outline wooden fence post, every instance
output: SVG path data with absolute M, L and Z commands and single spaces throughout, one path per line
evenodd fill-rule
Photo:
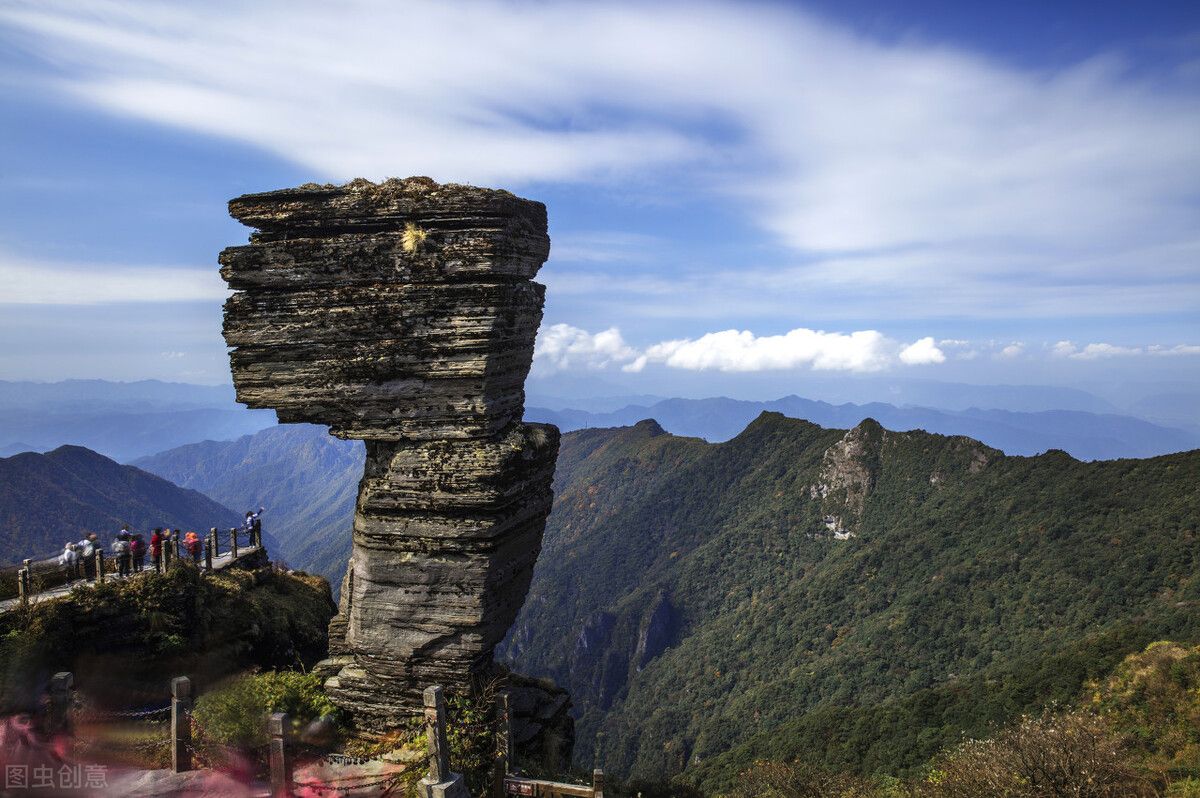
M 18 570 L 18 594 L 20 604 L 27 605 L 30 599 L 31 583 L 29 569 L 24 567 Z
M 431 686 L 424 691 L 424 716 L 429 749 L 429 773 L 418 785 L 418 797 L 423 798 L 470 798 L 470 794 L 461 775 L 450 771 L 448 746 L 445 727 L 445 702 L 441 686 Z
M 285 735 L 288 728 L 288 716 L 284 713 L 273 713 L 270 717 L 268 723 L 268 731 L 270 739 L 270 764 L 271 794 L 272 798 L 286 798 L 291 795 L 291 788 L 293 781 L 293 766 L 291 757 L 287 749 Z
M 180 546 L 181 542 L 180 535 L 173 533 L 171 537 L 173 549 L 173 559 L 178 561 L 181 560 L 181 551 Z
M 49 724 L 51 734 L 56 734 L 67 729 L 68 723 L 68 715 L 71 703 L 71 693 L 73 686 L 73 672 L 57 672 L 51 679 L 50 687 Z
M 191 730 L 190 721 L 192 705 L 192 687 L 189 677 L 176 677 L 171 684 L 172 695 L 171 710 L 172 753 L 172 772 L 179 773 L 192 770 L 191 742 Z
M 161 546 L 161 550 L 163 571 L 169 571 L 172 560 L 172 550 L 173 546 L 172 539 L 172 535 L 165 531 Z
M 95 561 L 95 582 L 100 585 L 104 580 L 104 560 L 103 549 L 97 548 L 94 555 Z
M 213 541 L 210 536 L 205 542 L 205 566 L 207 571 L 213 571 Z
M 604 798 L 604 771 L 598 768 L 593 770 L 593 777 L 592 784 L 593 798 Z
M 231 543 L 231 559 L 236 559 L 238 556 L 238 551 L 237 528 L 235 527 L 230 529 Z
M 214 558 L 219 557 L 219 542 L 218 529 L 215 527 L 210 528 L 210 538 L 212 546 L 212 553 Z

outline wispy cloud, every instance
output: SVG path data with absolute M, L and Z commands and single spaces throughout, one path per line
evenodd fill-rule
M 1011 317 L 1150 312 L 1164 300 L 1185 313 L 1200 306 L 1196 260 L 1199 100 L 1185 73 L 1166 69 L 1155 78 L 1105 54 L 1060 70 L 1031 71 L 913 37 L 886 43 L 857 35 L 791 7 L 739 3 L 519 3 L 496 0 L 327 3 L 295 0 L 240 4 L 165 5 L 144 0 L 41 0 L 0 9 L 0 20 L 55 69 L 48 88 L 115 113 L 247 142 L 333 179 L 424 173 L 467 182 L 527 185 L 541 181 L 674 186 L 681 181 L 726 203 L 732 198 L 764 231 L 802 256 L 802 267 L 766 270 L 795 289 L 854 292 L 874 317 L 988 315 Z M 597 263 L 623 259 L 620 244 L 565 240 L 558 256 Z
M 1158 344 L 1146 346 L 1124 346 L 1101 342 L 1097 343 L 1090 343 L 1080 347 L 1068 340 L 1056 342 L 1050 349 L 1052 356 L 1069 358 L 1077 360 L 1095 360 L 1141 356 L 1169 357 L 1174 356 L 1189 356 L 1200 355 L 1200 345 L 1181 344 L 1170 346 Z
M 593 231 L 554 236 L 551 258 L 551 263 L 618 263 L 643 262 L 651 259 L 661 252 L 664 242 L 659 238 L 647 235 L 620 231 Z
M 223 300 L 229 293 L 215 268 L 195 268 L 66 263 L 35 261 L 19 258 L 0 252 L 0 282 L 4 287 L 0 297 L 0 305 L 92 305 L 124 303 L 202 301 Z

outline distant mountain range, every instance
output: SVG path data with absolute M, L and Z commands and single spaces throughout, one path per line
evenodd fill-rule
M 203 385 L 146 380 L 131 382 L 73 379 L 55 382 L 0 381 L 0 407 L 9 408 L 21 407 L 94 412 L 106 410 L 142 408 L 147 409 L 218 407 L 227 408 L 235 402 L 233 385 Z
M 46 451 L 65 444 L 82 446 L 122 462 L 188 443 L 208 439 L 224 440 L 255 432 L 276 423 L 274 411 L 250 410 L 235 403 L 231 386 L 205 386 L 152 381 L 117 383 L 98 380 L 71 380 L 58 383 L 0 382 L 0 456 L 26 451 Z
M 881 401 L 897 407 L 923 407 L 960 411 L 978 408 L 1032 413 L 1059 410 L 1130 416 L 1200 434 L 1200 386 L 1195 379 L 1170 382 L 1132 382 L 1072 387 L 1049 385 L 970 384 L 906 377 L 895 374 L 869 375 L 824 375 L 818 372 L 739 374 L 737 384 L 726 391 L 712 391 L 711 377 L 702 373 L 671 373 L 669 381 L 640 381 L 638 391 L 610 378 L 562 373 L 530 377 L 526 385 L 527 405 L 557 410 L 570 408 L 602 413 L 615 411 L 627 405 L 650 406 L 668 397 L 697 398 L 722 394 L 736 399 L 758 401 L 762 396 L 793 394 L 838 405 L 849 403 L 863 405 Z
M 135 465 L 236 509 L 266 507 L 265 526 L 279 540 L 277 555 L 293 567 L 326 576 L 337 592 L 349 553 L 354 506 L 365 454 L 361 442 L 334 439 L 323 426 L 278 425 L 231 441 L 208 441 L 182 446 L 132 461 Z M 714 442 L 732 439 L 765 409 L 833 428 L 850 428 L 870 416 L 894 431 L 919 428 L 944 434 L 963 434 L 1012 454 L 1032 454 L 1058 448 L 1080 458 L 1141 457 L 1200 446 L 1195 436 L 1126 417 L 1098 415 L 1075 411 L 1028 413 L 977 410 L 954 412 L 876 404 L 838 406 L 789 396 L 773 402 L 746 402 L 723 398 L 700 400 L 669 399 L 649 407 L 631 406 L 609 413 L 527 408 L 526 419 L 557 424 L 564 432 L 587 427 L 630 426 L 650 417 L 674 435 L 699 437 Z
M 632 405 L 610 412 L 527 407 L 526 420 L 556 424 L 564 432 L 578 429 L 628 426 L 652 417 L 672 434 L 699 437 L 711 442 L 727 441 L 741 432 L 749 422 L 763 412 L 774 412 L 833 428 L 850 428 L 871 417 L 890 430 L 902 431 L 920 429 L 946 435 L 966 435 L 1010 454 L 1031 455 L 1057 448 L 1085 460 L 1145 457 L 1200 448 L 1200 434 L 1158 425 L 1126 416 L 1062 410 L 1036 412 L 972 409 L 953 411 L 919 407 L 898 407 L 883 403 L 834 405 L 790 395 L 770 402 L 742 401 L 722 397 L 706 399 L 666 399 L 649 406 Z
M 581 430 L 563 436 L 555 482 L 555 501 L 529 595 L 501 653 L 520 672 L 551 677 L 570 690 L 577 714 L 577 756 L 587 765 L 595 751 L 613 773 L 656 780 L 678 773 L 708 794 L 728 794 L 731 777 L 763 758 L 804 761 L 837 770 L 898 774 L 923 766 L 939 750 L 1053 700 L 1073 700 L 1088 678 L 1104 674 L 1126 655 L 1159 638 L 1200 639 L 1199 452 L 1084 464 L 1057 450 L 1037 457 L 1012 457 L 965 437 L 889 431 L 868 420 L 848 432 L 765 412 L 733 439 L 718 445 L 670 434 L 652 420 L 629 427 Z
M 1031 454 L 1057 447 L 1083 459 L 1148 456 L 1200 447 L 1200 394 L 1186 384 L 1132 387 L 1123 396 L 1122 409 L 1084 390 L 1052 386 L 984 386 L 905 379 L 868 378 L 833 381 L 808 376 L 805 383 L 825 397 L 886 396 L 889 402 L 817 401 L 793 396 L 771 401 L 750 401 L 721 397 L 705 399 L 671 399 L 645 394 L 620 394 L 620 386 L 585 378 L 550 382 L 530 380 L 526 418 L 559 424 L 564 431 L 588 427 L 622 426 L 653 417 L 671 432 L 717 441 L 732 438 L 761 411 L 768 410 L 830 426 L 851 426 L 870 416 L 892 429 L 917 429 L 972 436 L 1011 454 Z M 276 425 L 270 410 L 251 410 L 237 404 L 232 387 L 146 381 L 125 383 L 96 380 L 69 380 L 55 383 L 0 382 L 0 457 L 24 451 L 47 451 L 61 445 L 81 445 L 123 462 L 204 440 L 229 441 Z M 566 397 L 547 392 L 568 388 Z
M 177 448 L 135 461 L 137 466 L 186 487 L 198 490 L 223 504 L 242 510 L 264 506 L 263 528 L 273 534 L 279 550 L 272 550 L 272 557 L 286 561 L 291 566 L 325 576 L 337 592 L 349 554 L 351 529 L 359 479 L 362 475 L 365 452 L 362 442 L 340 440 L 329 435 L 326 427 L 302 424 L 275 426 L 232 441 L 206 441 Z
M 0 459 L 0 563 L 18 563 L 25 558 L 39 558 L 58 554 L 67 541 L 79 541 L 84 534 L 96 532 L 106 547 L 125 522 L 141 532 L 163 525 L 206 532 L 211 526 L 226 528 L 240 524 L 240 515 L 197 491 L 182 488 L 162 478 L 131 466 L 123 465 L 81 446 L 62 446 L 46 454 L 24 453 Z

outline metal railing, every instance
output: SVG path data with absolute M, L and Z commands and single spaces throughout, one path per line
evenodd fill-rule
M 27 558 L 19 568 L 0 572 L 0 604 L 11 604 L 14 597 L 19 605 L 25 605 L 39 595 L 61 592 L 61 588 L 90 583 L 97 584 L 119 578 L 126 578 L 153 571 L 159 573 L 188 561 L 207 570 L 219 570 L 247 553 L 262 549 L 261 529 L 246 530 L 235 527 L 222 531 L 214 527 L 202 538 L 194 552 L 188 552 L 183 535 L 168 534 L 161 543 L 158 557 L 154 556 L 149 543 L 141 557 L 135 559 L 131 553 L 118 556 L 107 554 L 98 547 L 89 558 L 79 558 L 69 565 L 60 564 L 56 559 L 36 561 Z M 222 557 L 228 558 L 228 562 L 219 562 Z

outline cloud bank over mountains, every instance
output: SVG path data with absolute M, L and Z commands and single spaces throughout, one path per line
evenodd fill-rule
M 1120 357 L 1142 356 L 1169 357 L 1173 356 L 1200 355 L 1200 345 L 1181 344 L 1173 346 L 1156 345 L 1142 346 L 1120 346 L 1107 343 L 1092 343 L 1079 347 L 1070 341 L 1059 341 L 1050 350 L 1055 357 L 1063 357 L 1079 360 L 1096 360 Z
M 868 373 L 909 366 L 935 366 L 951 359 L 970 360 L 984 354 L 1000 361 L 1027 356 L 1028 349 L 1023 343 L 974 342 L 957 339 L 935 340 L 931 335 L 906 344 L 872 329 L 845 333 L 796 328 L 784 334 L 759 336 L 748 330 L 727 330 L 705 334 L 697 338 L 662 341 L 640 349 L 627 342 L 618 328 L 613 327 L 594 334 L 568 324 L 544 325 L 537 336 L 534 359 L 534 373 L 543 376 L 566 371 L 593 371 L 619 367 L 624 372 L 637 374 L 653 363 L 688 371 L 749 372 L 798 370 Z M 1089 360 L 1125 356 L 1200 356 L 1200 345 L 1150 346 L 1129 347 L 1097 342 L 1078 347 L 1067 340 L 1042 348 L 1050 357 Z

